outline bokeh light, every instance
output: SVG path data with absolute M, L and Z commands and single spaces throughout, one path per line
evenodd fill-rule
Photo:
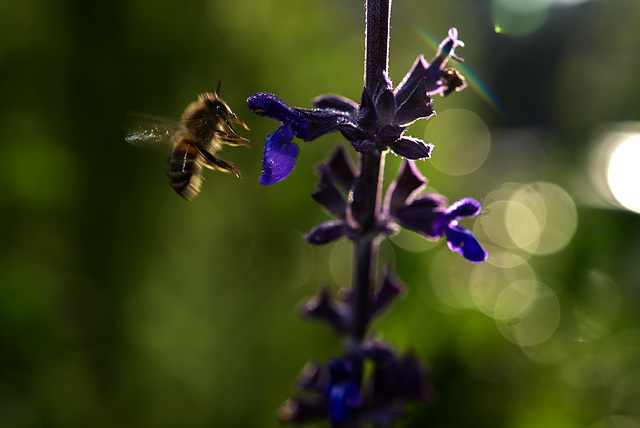
M 591 152 L 591 161 L 589 167 L 589 175 L 593 186 L 603 201 L 610 205 L 636 212 L 640 212 L 640 193 L 638 189 L 640 182 L 640 137 L 640 123 L 636 122 L 619 123 L 602 127 L 593 142 Z
M 462 175 L 470 173 L 476 170 L 483 164 L 490 150 L 490 135 L 487 127 L 483 121 L 473 112 L 461 109 L 447 109 L 430 120 L 425 135 L 425 140 L 431 142 L 435 145 L 430 163 L 441 171 L 451 175 Z
M 509 340 L 522 346 L 529 346 L 538 344 L 548 339 L 557 327 L 560 319 L 560 307 L 558 299 L 554 292 L 546 285 L 536 281 L 522 280 L 512 284 L 501 292 L 496 303 L 495 318 L 501 333 Z
M 494 27 L 497 33 L 515 36 L 524 36 L 534 32 L 540 28 L 546 21 L 549 11 L 549 0 L 492 0 L 492 12 Z
M 490 193 L 484 200 L 485 207 L 475 226 L 475 232 L 484 235 L 492 242 L 504 248 L 513 250 L 518 249 L 530 254 L 545 255 L 557 252 L 564 248 L 572 238 L 577 228 L 577 208 L 572 198 L 559 185 L 543 182 L 535 182 L 528 184 L 506 183 Z
M 640 212 L 640 192 L 638 188 L 640 184 L 640 150 L 640 135 L 632 135 L 618 145 L 613 151 L 610 158 L 607 173 L 608 182 L 614 196 L 620 204 L 629 209 L 636 212 Z
M 492 14 L 495 32 L 508 35 L 521 37 L 529 35 L 537 31 L 545 24 L 552 13 L 554 6 L 574 6 L 589 0 L 492 0 Z
M 476 308 L 491 317 L 495 317 L 496 305 L 499 297 L 503 291 L 513 283 L 522 280 L 535 280 L 536 276 L 535 272 L 530 265 L 520 258 L 520 263 L 511 267 L 498 267 L 493 264 L 488 263 L 474 266 L 468 281 L 471 298 Z M 513 258 L 519 258 L 515 254 Z

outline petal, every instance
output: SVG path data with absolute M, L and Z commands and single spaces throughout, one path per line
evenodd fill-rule
M 362 349 L 364 357 L 374 362 L 378 366 L 383 366 L 393 361 L 396 357 L 396 352 L 390 344 L 377 340 L 368 340 L 362 344 Z
M 348 230 L 343 221 L 341 220 L 336 220 L 323 223 L 315 227 L 305 235 L 305 240 L 311 244 L 320 245 L 332 242 L 346 235 Z
M 293 125 L 293 131 L 295 136 L 306 141 L 311 141 L 325 134 L 332 132 L 337 131 L 342 123 L 350 121 L 350 115 L 346 113 L 337 110 L 320 108 L 310 109 L 295 108 L 296 111 L 301 114 L 304 119 L 296 121 Z
M 445 65 L 450 58 L 454 58 L 458 61 L 462 61 L 454 52 L 456 47 L 464 46 L 464 43 L 457 38 L 457 29 L 451 28 L 448 33 L 448 36 L 441 42 L 438 52 L 429 65 L 422 55 L 417 58 L 410 70 L 399 85 L 395 88 L 395 96 L 397 105 L 401 105 L 405 103 L 422 79 L 424 79 L 428 95 L 438 93 L 442 94 L 454 85 L 447 84 L 452 79 L 450 72 L 443 70 Z M 449 94 L 453 89 L 448 91 Z
M 404 292 L 406 287 L 400 279 L 389 269 L 386 274 L 383 284 L 379 291 L 375 294 L 371 309 L 371 313 L 372 317 L 388 307 L 398 296 Z
M 377 144 L 373 141 L 367 139 L 364 140 L 351 141 L 353 148 L 357 151 L 364 154 L 373 154 L 378 152 Z
M 358 104 L 350 99 L 336 94 L 327 94 L 316 97 L 311 103 L 318 108 L 328 109 L 332 109 L 347 113 L 351 116 L 355 116 L 357 112 L 358 108 Z
M 321 319 L 327 322 L 339 333 L 343 334 L 347 333 L 348 325 L 345 306 L 342 302 L 336 301 L 330 295 L 328 287 L 323 287 L 320 292 L 320 295 L 309 300 L 305 304 L 302 310 L 303 314 L 311 318 Z
M 328 167 L 323 165 L 320 169 L 321 176 L 316 191 L 311 194 L 312 199 L 321 205 L 336 217 L 344 219 L 346 215 L 346 203 L 345 199 L 334 183 L 333 180 L 333 176 L 329 170 Z
M 358 408 L 362 403 L 362 397 L 358 387 L 354 380 L 349 380 L 351 381 L 347 382 L 344 388 L 344 400 L 345 404 L 352 408 Z
M 487 254 L 470 231 L 454 223 L 446 229 L 447 244 L 451 250 L 460 253 L 464 258 L 473 263 L 480 263 L 487 259 Z
M 409 160 L 416 160 L 429 158 L 433 145 L 429 143 L 426 143 L 422 140 L 410 137 L 402 137 L 389 146 L 395 154 Z
M 414 162 L 404 160 L 402 164 L 401 169 L 397 177 L 391 184 L 387 192 L 387 196 L 386 206 L 389 213 L 393 214 L 403 207 L 412 202 L 413 196 L 423 188 L 426 184 L 427 180 L 419 171 Z
M 441 228 L 433 227 L 440 221 L 438 221 L 443 215 L 441 211 L 441 207 L 445 202 L 443 197 L 439 195 L 433 194 L 416 199 L 406 207 L 398 211 L 394 216 L 398 221 L 401 226 L 418 232 L 429 238 L 437 238 L 446 232 Z
M 388 77 L 387 72 L 379 68 L 377 76 L 378 81 L 372 97 L 378 117 L 378 127 L 391 123 L 395 115 L 396 106 L 392 88 L 392 84 Z
M 343 382 L 348 380 L 352 378 L 354 369 L 353 365 L 350 361 L 343 359 L 339 358 L 335 358 L 327 361 L 327 367 L 331 375 L 332 382 Z
M 368 92 L 366 88 L 364 88 L 361 98 L 358 111 L 357 120 L 357 127 L 362 131 L 373 132 L 378 128 L 378 117 L 374 102 Z
M 395 99 L 397 105 L 403 105 L 413 92 L 419 83 L 423 80 L 426 75 L 426 71 L 429 65 L 423 55 L 419 55 L 409 71 L 397 86 L 394 91 Z M 425 82 L 426 85 L 429 82 Z
M 349 361 L 342 359 L 333 359 L 326 363 L 331 376 L 331 382 L 327 390 L 326 394 L 329 404 L 329 415 L 332 425 L 339 425 L 348 422 L 350 418 L 350 409 L 358 407 L 362 405 L 362 397 L 358 387 L 353 377 L 353 365 Z
M 342 134 L 346 139 L 352 143 L 367 140 L 372 137 L 355 124 L 349 121 L 345 121 L 340 124 L 338 128 Z
M 456 202 L 444 210 L 444 213 L 449 216 L 453 220 L 458 220 L 462 218 L 468 218 L 475 217 L 481 210 L 481 204 L 477 201 L 473 199 L 469 198 L 465 198 Z
M 418 119 L 431 117 L 436 114 L 432 107 L 432 99 L 427 94 L 427 88 L 425 79 L 422 79 L 404 103 L 402 103 L 396 112 L 394 119 L 395 124 L 407 126 Z
M 339 145 L 334 151 L 327 163 L 327 167 L 334 179 L 347 190 L 351 188 L 355 179 L 356 174 L 354 166 L 350 159 L 346 154 L 342 145 Z
M 299 121 L 302 117 L 295 109 L 289 106 L 274 94 L 270 93 L 257 93 L 247 99 L 247 106 L 252 112 L 261 116 L 265 116 L 278 121 L 284 124 L 291 123 Z
M 247 99 L 247 104 L 250 110 L 258 115 L 265 116 L 278 121 L 285 125 L 290 125 L 290 129 L 295 136 L 306 141 L 310 141 L 315 139 L 324 134 L 338 130 L 338 125 L 345 121 L 351 120 L 351 114 L 331 108 L 325 108 L 307 109 L 291 107 L 275 95 L 270 93 L 259 93 L 252 96 Z
M 290 174 L 295 167 L 299 149 L 297 145 L 291 142 L 293 135 L 291 128 L 288 126 L 282 126 L 267 136 L 265 142 L 265 146 L 262 163 L 263 167 L 262 174 L 258 181 L 262 185 L 270 185 L 283 180 Z
M 401 137 L 406 128 L 398 125 L 386 124 L 379 129 L 376 134 L 376 140 L 380 145 L 384 145 L 386 147 L 390 146 Z
M 348 422 L 350 418 L 349 411 L 350 410 L 345 400 L 347 393 L 345 385 L 337 384 L 330 387 L 328 392 L 329 412 L 329 416 L 332 426 L 336 426 L 344 424 Z

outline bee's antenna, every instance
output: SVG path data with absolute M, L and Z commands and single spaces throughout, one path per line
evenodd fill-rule
M 217 87 L 215 92 L 218 96 L 220 92 L 221 83 L 221 80 L 219 78 L 217 86 Z

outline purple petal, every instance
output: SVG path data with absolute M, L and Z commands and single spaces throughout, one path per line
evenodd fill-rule
M 358 104 L 350 99 L 336 94 L 327 94 L 316 97 L 312 102 L 313 105 L 319 108 L 326 109 L 334 109 L 343 112 L 347 113 L 352 116 L 356 114 L 358 109 Z
M 321 245 L 332 242 L 346 235 L 348 230 L 343 221 L 341 220 L 336 220 L 323 223 L 315 227 L 306 234 L 305 238 L 310 244 Z
M 348 380 L 352 378 L 354 369 L 353 364 L 349 361 L 345 359 L 338 358 L 334 358 L 327 362 L 327 367 L 331 375 L 331 382 L 343 382 Z
M 395 89 L 394 93 L 395 99 L 397 105 L 402 105 L 406 102 L 420 82 L 426 77 L 426 71 L 429 65 L 423 55 L 419 55 L 409 71 Z M 430 82 L 424 82 L 428 90 L 430 89 L 428 83 Z
M 378 72 L 378 81 L 373 96 L 373 100 L 378 117 L 378 126 L 386 125 L 391 123 L 395 115 L 396 106 L 391 83 L 386 72 L 381 69 Z
M 333 182 L 333 176 L 328 167 L 323 165 L 320 169 L 321 176 L 316 191 L 311 194 L 312 199 L 321 205 L 336 217 L 344 219 L 346 215 L 346 202 L 342 194 Z
M 344 400 L 347 405 L 352 408 L 356 408 L 361 406 L 363 400 L 358 387 L 356 383 L 352 380 L 346 384 L 345 389 Z
M 401 138 L 403 133 L 406 129 L 406 128 L 398 125 L 386 124 L 379 129 L 376 134 L 376 141 L 381 145 L 390 146 L 400 138 Z
M 402 164 L 401 169 L 397 177 L 391 185 L 387 193 L 387 200 L 386 204 L 389 213 L 393 214 L 413 200 L 413 196 L 423 188 L 427 181 L 419 171 L 413 162 L 404 160 Z
M 350 122 L 350 115 L 346 113 L 337 110 L 320 108 L 310 109 L 295 108 L 296 111 L 301 114 L 304 119 L 293 123 L 293 132 L 295 136 L 306 141 L 311 141 L 325 134 L 332 132 L 337 131 L 342 123 Z
M 283 101 L 275 95 L 271 93 L 257 93 L 247 99 L 247 106 L 252 112 L 261 116 L 265 116 L 278 121 L 284 124 L 296 122 L 301 119 L 302 115 L 293 108 L 289 106 Z
M 401 226 L 418 232 L 432 239 L 437 238 L 446 232 L 440 227 L 436 227 L 440 224 L 439 219 L 444 217 L 440 209 L 445 202 L 443 197 L 434 194 L 425 196 L 415 200 L 406 207 L 400 210 L 394 215 Z
M 331 375 L 331 383 L 327 389 L 326 394 L 329 406 L 329 417 L 332 425 L 337 426 L 348 422 L 350 418 L 350 409 L 362 406 L 362 397 L 358 387 L 353 377 L 353 366 L 349 361 L 342 359 L 333 359 L 328 362 L 327 366 Z
M 342 145 L 339 145 L 334 151 L 327 163 L 327 167 L 334 179 L 347 190 L 351 188 L 355 179 L 355 169 L 350 159 L 346 154 Z
M 339 384 L 331 386 L 328 391 L 329 412 L 329 416 L 332 426 L 337 426 L 345 424 L 350 420 L 350 408 L 345 399 L 353 392 L 347 389 L 351 383 L 345 384 L 347 385 Z
M 443 95 L 449 89 L 448 93 L 452 91 L 455 85 L 449 85 L 448 83 L 452 77 L 450 72 L 443 70 L 446 63 L 452 57 L 459 61 L 463 61 L 455 55 L 455 48 L 465 44 L 457 38 L 457 29 L 451 28 L 448 33 L 448 36 L 440 44 L 438 52 L 430 64 L 426 61 L 422 55 L 417 58 L 412 67 L 400 84 L 396 87 L 395 92 L 396 104 L 401 105 L 405 103 L 423 78 L 427 94 L 432 95 L 436 93 Z
M 374 102 L 370 96 L 366 88 L 364 88 L 363 91 L 359 106 L 357 118 L 357 127 L 362 130 L 374 132 L 378 127 L 378 117 Z M 351 141 L 353 140 L 346 137 Z
M 396 113 L 394 119 L 395 124 L 406 126 L 421 118 L 429 118 L 436 114 L 432 107 L 432 99 L 427 94 L 427 88 L 424 78 L 418 84 L 405 102 L 401 104 Z
M 405 286 L 400 279 L 389 270 L 386 275 L 382 286 L 379 291 L 375 295 L 371 310 L 372 316 L 380 312 L 391 304 L 394 299 L 404 292 Z
M 383 366 L 393 361 L 396 357 L 396 352 L 390 344 L 377 340 L 368 340 L 362 344 L 363 355 L 370 360 L 379 366 Z
M 404 137 L 400 138 L 390 145 L 391 150 L 397 155 L 410 160 L 424 159 L 429 158 L 433 145 L 429 143 L 426 143 L 422 140 L 410 137 Z
M 321 319 L 329 323 L 337 332 L 342 334 L 346 333 L 348 328 L 346 310 L 343 303 L 334 300 L 330 295 L 328 287 L 323 287 L 320 292 L 319 296 L 313 298 L 306 302 L 302 310 L 303 314 L 311 318 Z
M 262 116 L 268 117 L 285 125 L 290 125 L 291 130 L 295 136 L 305 141 L 310 141 L 315 139 L 324 134 L 338 130 L 338 126 L 343 122 L 351 119 L 352 114 L 341 111 L 331 108 L 325 108 L 307 109 L 291 107 L 275 95 L 270 93 L 259 93 L 252 96 L 247 99 L 247 105 L 252 112 Z
M 455 223 L 450 224 L 446 231 L 447 244 L 451 250 L 460 253 L 464 258 L 473 263 L 479 263 L 485 261 L 488 255 L 470 231 L 458 225 Z
M 293 138 L 293 134 L 290 126 L 282 126 L 267 136 L 265 142 L 265 147 L 262 160 L 263 168 L 262 174 L 258 181 L 262 185 L 270 185 L 283 180 L 292 172 L 295 167 L 299 149 L 297 145 L 290 142 Z
M 367 139 L 363 140 L 351 141 L 353 148 L 357 151 L 364 154 L 372 154 L 378 152 L 378 148 L 375 142 Z
M 369 139 L 369 134 L 365 133 L 360 127 L 353 123 L 345 121 L 345 122 L 341 123 L 338 128 L 342 134 L 346 139 L 352 143 Z
M 469 198 L 465 198 L 456 202 L 444 210 L 444 213 L 448 216 L 453 220 L 458 220 L 462 218 L 468 218 L 475 217 L 481 210 L 481 204 L 477 201 L 473 199 Z

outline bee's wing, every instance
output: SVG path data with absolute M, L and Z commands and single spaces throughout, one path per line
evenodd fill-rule
M 180 128 L 180 122 L 174 119 L 137 113 L 128 113 L 126 118 L 122 125 L 125 132 L 125 140 L 132 145 L 141 146 L 152 146 L 156 145 L 165 147 L 173 141 L 174 137 Z

